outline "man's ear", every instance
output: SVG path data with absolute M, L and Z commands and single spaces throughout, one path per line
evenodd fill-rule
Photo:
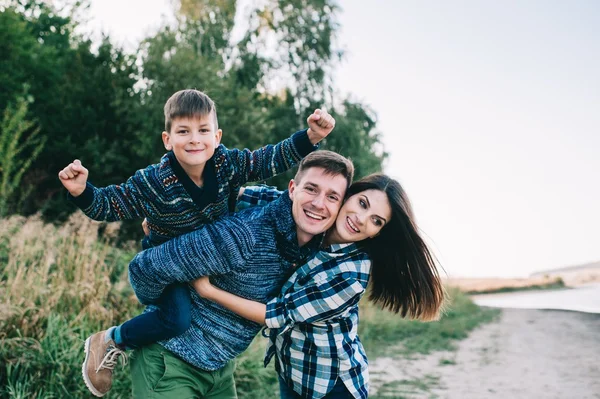
M 288 193 L 289 197 L 293 202 L 293 192 L 295 191 L 296 187 L 296 185 L 294 179 L 291 179 L 288 185 Z
M 216 142 L 216 146 L 219 146 L 221 141 L 222 135 L 222 130 L 220 129 L 218 129 L 215 134 Z
M 162 134 L 162 138 L 165 149 L 168 151 L 172 150 L 172 146 L 170 142 L 170 135 L 167 131 L 163 131 Z

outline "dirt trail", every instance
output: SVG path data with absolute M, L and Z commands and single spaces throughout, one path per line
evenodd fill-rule
M 498 321 L 483 326 L 472 332 L 468 338 L 459 343 L 457 352 L 440 352 L 412 359 L 379 358 L 370 363 L 372 386 L 372 397 L 468 399 L 491 398 L 600 399 L 600 315 L 574 312 L 514 309 L 504 309 Z

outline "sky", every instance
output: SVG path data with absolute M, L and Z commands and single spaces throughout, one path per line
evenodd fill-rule
M 400 181 L 412 201 L 418 222 L 448 276 L 459 277 L 523 277 L 537 271 L 600 260 L 600 2 L 578 0 L 569 2 L 552 0 L 504 1 L 371 1 L 345 0 L 338 2 L 341 30 L 338 40 L 347 57 L 336 70 L 334 80 L 339 91 L 371 107 L 378 115 L 378 127 L 389 156 L 383 171 Z M 108 31 L 114 42 L 133 49 L 138 41 L 155 30 L 170 13 L 170 0 L 92 0 L 89 28 L 91 32 Z

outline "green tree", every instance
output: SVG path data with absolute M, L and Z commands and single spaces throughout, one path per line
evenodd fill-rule
M 0 60 L 0 106 L 5 108 L 9 100 L 18 95 L 24 84 L 29 85 L 29 92 L 36 100 L 30 107 L 30 112 L 38 122 L 41 136 L 47 139 L 46 148 L 32 164 L 29 171 L 23 177 L 23 182 L 33 187 L 31 195 L 24 199 L 23 210 L 28 213 L 42 209 L 49 217 L 56 217 L 72 211 L 73 207 L 64 201 L 63 191 L 55 173 L 75 158 L 81 158 L 90 170 L 93 181 L 99 184 L 118 181 L 127 177 L 125 170 L 137 166 L 131 150 L 134 146 L 134 137 L 128 124 L 130 119 L 127 114 L 135 109 L 131 104 L 139 101 L 133 87 L 138 75 L 135 58 L 113 47 L 107 37 L 93 51 L 91 41 L 72 33 L 78 22 L 53 7 L 48 1 L 12 1 L 10 6 L 0 10 L 0 49 L 3 55 Z M 78 7 L 85 7 L 87 2 L 74 2 L 73 7 L 67 15 L 78 15 Z
M 22 177 L 43 149 L 46 142 L 46 137 L 39 137 L 40 130 L 34 121 L 27 119 L 28 107 L 28 101 L 24 96 L 18 98 L 15 105 L 9 104 L 5 110 L 0 128 L 0 217 L 7 216 L 10 204 L 19 201 L 15 198 L 17 194 L 27 192 L 29 188 L 24 189 L 20 186 Z
M 21 179 L 23 183 L 34 188 L 29 197 L 24 199 L 23 210 L 27 213 L 42 209 L 47 217 L 61 217 L 74 208 L 64 201 L 63 190 L 56 176 L 57 171 L 75 158 L 80 158 L 90 171 L 90 180 L 98 185 L 122 182 L 137 169 L 158 161 L 164 152 L 159 133 L 164 129 L 163 105 L 171 94 L 183 88 L 196 88 L 207 92 L 217 103 L 220 128 L 224 129 L 223 142 L 226 146 L 255 148 L 266 143 L 273 143 L 306 126 L 306 118 L 315 108 L 325 106 L 337 119 L 335 132 L 321 145 L 351 157 L 357 166 L 357 176 L 379 169 L 386 153 L 381 151 L 375 113 L 364 105 L 335 94 L 340 100 L 334 102 L 334 69 L 343 52 L 336 48 L 337 8 L 332 0 L 268 0 L 248 15 L 246 29 L 237 43 L 232 39 L 237 3 L 233 0 L 183 0 L 175 2 L 177 22 L 143 41 L 134 55 L 115 48 L 107 37 L 95 48 L 89 39 L 73 34 L 89 1 L 68 0 L 69 12 L 58 10 L 49 2 L 41 0 L 14 0 L 0 10 L 0 110 L 20 93 L 24 84 L 29 85 L 29 92 L 36 100 L 30 107 L 30 113 L 38 122 L 41 137 L 47 138 L 46 146 Z M 271 181 L 282 187 L 286 185 L 291 173 Z

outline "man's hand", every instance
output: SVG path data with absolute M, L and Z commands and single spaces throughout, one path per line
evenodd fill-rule
M 60 180 L 63 185 L 69 192 L 72 196 L 76 197 L 82 194 L 85 189 L 88 176 L 88 170 L 82 165 L 80 161 L 76 159 L 65 168 L 59 172 L 58 176 Z
M 208 276 L 204 276 L 195 280 L 190 283 L 192 286 L 201 297 L 208 299 L 210 299 L 210 295 L 214 288 L 211 283 Z
M 335 126 L 335 119 L 324 110 L 320 109 L 316 109 L 307 119 L 307 123 L 309 127 L 307 134 L 312 144 L 315 145 L 329 135 Z

